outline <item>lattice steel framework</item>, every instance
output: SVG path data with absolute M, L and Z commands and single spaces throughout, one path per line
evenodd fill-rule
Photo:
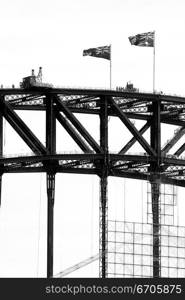
M 159 197 L 160 183 L 172 184 L 179 186 L 185 186 L 185 160 L 181 156 L 185 149 L 185 142 L 170 157 L 168 153 L 184 134 L 185 130 L 185 98 L 176 96 L 134 92 L 124 92 L 105 90 L 43 88 L 36 87 L 30 90 L 18 89 L 0 89 L 0 183 L 3 173 L 45 172 L 47 176 L 48 216 L 47 276 L 52 278 L 53 272 L 53 219 L 55 184 L 55 173 L 96 174 L 100 179 L 100 277 L 107 277 L 107 211 L 108 207 L 107 198 L 107 177 L 111 176 L 147 180 L 151 183 L 152 208 L 153 220 L 153 260 L 152 264 L 154 277 L 160 277 L 159 240 Z M 27 156 L 3 157 L 3 118 L 5 118 L 18 134 L 30 148 L 34 154 Z M 131 141 L 125 143 L 120 151 L 113 153 L 109 152 L 108 133 L 108 120 L 110 116 L 119 118 L 132 135 Z M 46 146 L 41 142 L 18 115 L 16 110 L 44 111 L 46 115 Z M 61 124 L 81 149 L 81 153 L 77 154 L 67 153 L 56 153 L 56 120 Z M 81 123 L 75 113 L 99 115 L 100 125 L 100 142 L 97 142 Z M 179 126 L 179 131 L 161 148 L 161 123 Z M 143 147 L 143 153 L 137 155 L 127 152 L 137 142 Z M 138 130 L 131 120 L 142 120 L 146 123 Z M 150 141 L 146 140 L 143 135 L 149 128 L 150 132 Z
M 108 277 L 141 277 L 139 278 L 153 277 L 153 241 L 152 237 L 153 231 L 153 225 L 151 224 L 131 222 L 115 221 L 108 221 Z M 161 225 L 160 230 L 160 277 L 185 277 L 185 227 L 181 226 Z
M 163 225 L 176 225 L 177 223 L 177 187 L 172 185 L 161 184 L 160 189 L 159 205 L 160 215 L 160 224 Z M 153 218 L 152 214 L 151 193 L 151 188 L 150 183 L 147 183 L 147 223 L 152 223 Z

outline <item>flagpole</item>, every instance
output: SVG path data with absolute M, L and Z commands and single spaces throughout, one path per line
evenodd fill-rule
M 112 46 L 110 43 L 110 90 L 112 87 L 112 58 L 111 49 L 112 51 L 111 46 Z
M 153 93 L 155 93 L 155 30 L 154 32 L 154 40 L 153 55 Z

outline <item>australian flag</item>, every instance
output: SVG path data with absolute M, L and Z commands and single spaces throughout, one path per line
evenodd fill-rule
M 109 46 L 105 46 L 94 48 L 90 48 L 83 51 L 83 56 L 91 56 L 95 57 L 102 58 L 110 60 L 110 44 Z
M 128 38 L 131 44 L 132 45 L 146 47 L 154 47 L 154 43 L 155 33 L 154 31 L 152 32 L 148 32 L 140 34 L 134 35 L 136 36 L 131 36 Z

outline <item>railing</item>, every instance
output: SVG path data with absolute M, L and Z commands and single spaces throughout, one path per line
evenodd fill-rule
M 72 86 L 66 85 L 62 86 L 58 85 L 53 85 L 52 89 L 53 88 L 58 89 L 67 89 L 71 90 L 75 89 L 86 90 L 100 90 L 111 91 L 122 92 L 138 93 L 155 94 L 159 95 L 168 96 L 180 97 L 185 98 L 185 94 L 181 94 L 181 95 L 174 93 L 167 92 L 155 90 L 155 92 L 154 92 L 151 90 L 145 90 L 139 89 L 135 91 L 125 89 L 124 91 L 119 91 L 114 87 L 110 89 L 110 87 L 102 86 L 96 86 L 98 87 L 92 86 Z M 0 89 L 11 89 L 9 88 L 15 89 L 20 88 L 19 86 L 11 85 L 13 86 L 8 86 L 0 85 Z M 41 86 L 44 86 L 44 82 L 43 85 Z M 40 86 L 38 85 L 37 85 L 38 87 Z

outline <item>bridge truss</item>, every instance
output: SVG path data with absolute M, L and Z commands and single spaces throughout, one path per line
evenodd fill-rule
M 47 277 L 53 277 L 53 220 L 55 189 L 55 173 L 96 174 L 100 179 L 100 277 L 106 278 L 107 274 L 107 236 L 108 214 L 108 203 L 107 194 L 108 176 L 145 180 L 150 181 L 151 187 L 153 226 L 153 277 L 160 277 L 160 225 L 159 200 L 161 183 L 185 187 L 185 159 L 181 156 L 185 149 L 185 142 L 171 155 L 167 154 L 185 133 L 185 98 L 181 97 L 159 94 L 128 92 L 123 92 L 107 90 L 41 88 L 36 87 L 29 90 L 19 89 L 0 89 L 0 183 L 4 173 L 24 173 L 45 172 L 47 176 L 47 193 L 48 205 L 47 228 Z M 27 156 L 4 157 L 3 152 L 3 118 L 5 118 L 18 134 L 30 148 L 34 154 Z M 120 119 L 132 135 L 130 141 L 125 143 L 118 153 L 109 152 L 108 130 L 109 116 Z M 44 111 L 46 118 L 46 132 L 45 145 L 40 141 L 20 117 L 17 112 L 18 110 L 39 111 Z M 58 121 L 81 149 L 81 153 L 56 153 L 56 121 Z M 75 113 L 99 115 L 99 125 L 100 141 L 97 142 L 79 120 Z M 172 125 L 179 126 L 174 135 L 165 145 L 161 147 L 161 127 L 162 123 Z M 137 141 L 143 147 L 143 153 L 135 155 L 127 152 Z M 146 122 L 139 131 L 133 123 L 133 120 L 142 120 Z M 150 141 L 146 140 L 143 135 L 148 129 L 150 133 Z

